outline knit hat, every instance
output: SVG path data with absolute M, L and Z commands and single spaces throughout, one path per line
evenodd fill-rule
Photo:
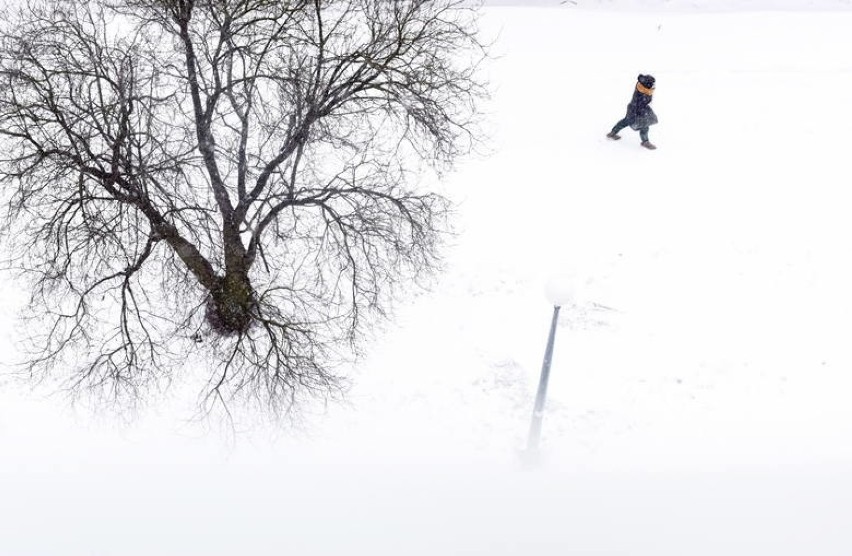
M 637 79 L 639 83 L 648 88 L 653 88 L 655 84 L 655 78 L 651 75 L 646 75 L 640 74 Z

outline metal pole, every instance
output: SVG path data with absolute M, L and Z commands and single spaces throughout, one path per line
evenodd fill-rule
M 557 325 L 560 306 L 554 306 L 552 321 L 543 362 L 541 372 L 535 404 L 530 427 L 527 448 L 527 455 L 534 459 L 538 457 L 539 444 L 547 390 L 554 345 L 556 329 Z

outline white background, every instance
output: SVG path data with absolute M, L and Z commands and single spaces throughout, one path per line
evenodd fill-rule
M 348 404 L 314 409 L 293 429 L 229 435 L 187 422 L 190 408 L 179 399 L 156 405 L 129 423 L 117 424 L 109 415 L 70 410 L 62 399 L 5 385 L 0 404 L 0 555 L 385 555 L 528 554 L 849 556 L 852 543 L 846 524 L 852 507 L 851 434 L 852 230 L 848 199 L 852 13 L 845 2 L 599 1 L 551 8 L 500 7 L 484 10 L 483 33 L 496 39 L 487 73 L 493 85 L 490 152 L 464 162 L 441 186 L 458 205 L 459 236 L 434 291 L 409 298 L 368 347 L 369 357 L 350 373 L 354 381 Z M 576 293 L 561 311 L 539 466 L 528 470 L 519 465 L 551 314 L 545 288 L 556 280 Z M 637 133 L 626 129 L 620 142 L 608 142 L 603 135 L 621 117 L 639 72 L 656 75 L 654 153 L 640 148 Z M 11 283 L 2 293 L 4 353 L 13 353 L 14 314 L 22 298 Z

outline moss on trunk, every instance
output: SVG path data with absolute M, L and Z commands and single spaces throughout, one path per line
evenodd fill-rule
M 249 329 L 254 319 L 254 310 L 256 305 L 255 292 L 247 276 L 243 274 L 231 273 L 219 279 L 217 286 L 211 291 L 206 310 L 206 316 L 212 328 L 221 334 L 228 335 L 243 333 Z

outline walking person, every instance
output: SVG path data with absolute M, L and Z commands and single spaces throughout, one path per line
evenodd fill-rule
M 628 126 L 639 131 L 642 146 L 653 151 L 657 147 L 649 141 L 648 133 L 650 126 L 658 123 L 658 118 L 650 106 L 653 98 L 655 80 L 654 76 L 640 74 L 637 79 L 637 83 L 631 100 L 627 107 L 627 112 L 625 117 L 615 124 L 612 129 L 607 135 L 608 139 L 617 140 L 621 139 L 617 132 Z

